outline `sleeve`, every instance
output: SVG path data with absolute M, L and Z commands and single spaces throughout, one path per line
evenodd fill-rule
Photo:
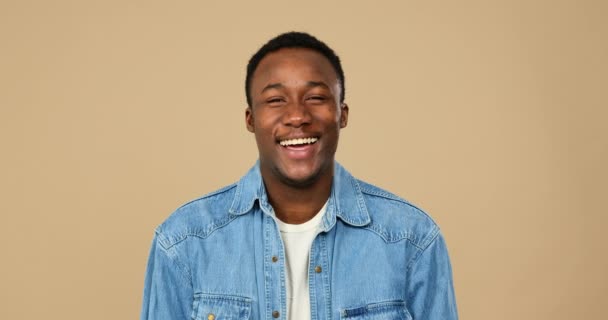
M 438 231 L 430 243 L 417 257 L 410 265 L 408 269 L 409 276 L 408 287 L 408 299 L 407 306 L 414 320 L 457 320 L 458 318 L 453 282 L 451 265 L 449 260 L 447 248 L 443 237 Z
M 157 233 L 152 244 L 148 261 L 145 279 L 143 303 L 141 314 L 141 320 L 155 320 L 190 319 L 192 313 L 193 295 L 193 291 L 191 279 L 184 265 L 179 261 L 175 246 L 167 248 L 163 247 L 159 239 L 159 234 Z

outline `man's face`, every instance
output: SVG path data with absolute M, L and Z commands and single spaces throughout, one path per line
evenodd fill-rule
M 285 48 L 267 55 L 261 60 L 252 77 L 250 91 L 252 106 L 246 110 L 246 122 L 248 130 L 254 132 L 259 152 L 260 164 L 262 173 L 266 179 L 275 179 L 291 186 L 302 187 L 309 186 L 324 175 L 333 173 L 333 161 L 337 147 L 340 129 L 346 127 L 349 107 L 339 102 L 341 93 L 339 83 L 333 67 L 325 57 L 313 50 L 297 48 Z

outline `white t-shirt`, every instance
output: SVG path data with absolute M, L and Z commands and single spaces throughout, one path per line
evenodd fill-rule
M 313 218 L 306 222 L 301 224 L 288 224 L 276 219 L 285 248 L 286 261 L 286 283 L 287 305 L 287 312 L 288 320 L 311 320 L 310 305 L 310 300 L 308 276 L 309 255 L 313 240 L 318 233 L 320 228 L 320 224 L 326 210 L 327 202 L 323 207 Z

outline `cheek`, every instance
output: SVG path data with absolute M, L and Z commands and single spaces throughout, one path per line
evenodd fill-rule
M 277 117 L 274 115 L 267 112 L 259 112 L 254 119 L 256 140 L 260 142 L 270 140 L 274 140 L 274 134 L 273 136 L 276 121 Z
M 334 110 L 324 110 L 324 112 L 317 114 L 316 120 L 320 123 L 323 123 L 326 129 L 327 130 L 331 132 L 337 130 L 340 126 L 341 121 L 340 120 L 340 116 L 339 112 L 335 112 Z

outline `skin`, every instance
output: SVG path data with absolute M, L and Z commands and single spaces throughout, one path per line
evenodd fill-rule
M 246 126 L 249 132 L 254 133 L 259 153 L 261 174 L 271 203 L 278 218 L 287 223 L 298 224 L 308 221 L 320 210 L 330 196 L 333 177 L 334 159 L 338 143 L 340 129 L 346 127 L 348 116 L 348 105 L 339 103 L 341 92 L 337 76 L 331 64 L 325 57 L 313 50 L 298 48 L 285 48 L 269 54 L 262 59 L 252 77 L 250 93 L 253 105 L 246 109 Z M 318 142 L 302 148 L 286 148 L 278 144 L 282 139 L 317 137 Z

